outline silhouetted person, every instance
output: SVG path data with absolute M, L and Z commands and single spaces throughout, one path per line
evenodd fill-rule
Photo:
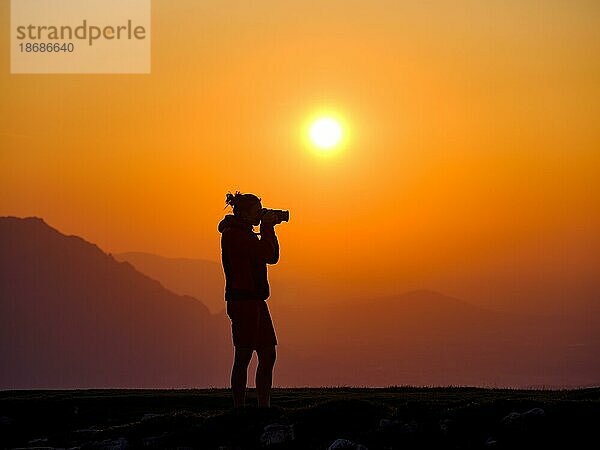
M 259 360 L 256 373 L 256 386 L 258 398 L 258 406 L 270 407 L 270 392 L 272 384 L 272 373 L 275 362 L 277 340 L 266 300 L 270 296 L 266 264 L 277 264 L 279 257 L 279 245 L 274 229 L 275 224 L 280 223 L 277 216 L 271 211 L 263 211 L 260 198 L 252 194 L 242 194 L 237 191 L 235 195 L 228 193 L 226 197 L 226 204 L 233 206 L 233 215 L 226 215 L 217 228 L 221 233 L 222 263 L 226 279 L 225 292 L 225 299 L 227 303 L 227 312 L 232 324 L 232 334 L 235 354 L 231 377 L 234 408 L 244 407 L 247 381 L 247 368 L 255 349 Z M 253 230 L 253 226 L 260 224 L 260 240 Z

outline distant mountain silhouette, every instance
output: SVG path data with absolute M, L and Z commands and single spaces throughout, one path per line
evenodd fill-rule
M 138 269 L 155 273 L 159 282 L 78 236 L 65 236 L 39 218 L 0 217 L 0 389 L 37 388 L 228 386 L 232 351 L 229 318 L 222 312 L 212 315 L 201 301 L 188 295 L 177 295 L 167 288 L 209 293 L 222 291 L 218 265 L 189 263 L 185 261 L 139 256 Z M 595 316 L 574 322 L 568 317 L 522 315 L 490 311 L 434 291 L 421 290 L 393 296 L 346 300 L 338 298 L 314 297 L 315 287 L 305 282 L 311 293 L 310 303 L 304 301 L 301 285 L 286 286 L 283 278 L 268 301 L 279 341 L 274 386 L 385 385 L 399 384 L 432 385 L 459 384 L 513 386 L 574 386 L 600 383 L 600 331 Z M 198 278 L 214 285 L 193 287 L 194 267 L 199 268 Z
M 225 307 L 224 296 L 224 287 L 225 281 L 222 267 L 220 262 L 188 258 L 170 258 L 143 252 L 125 252 L 112 255 L 116 260 L 128 262 L 141 272 L 159 281 L 168 289 L 181 295 L 189 295 L 202 300 L 213 314 L 224 311 Z
M 593 385 L 600 383 L 600 361 L 596 356 L 600 350 L 600 330 L 593 326 L 591 317 L 588 323 L 574 322 L 568 317 L 538 316 L 493 312 L 433 291 L 419 290 L 395 296 L 366 299 L 346 304 L 342 302 L 324 302 L 320 308 L 307 310 L 301 305 L 289 305 L 279 310 L 272 307 L 274 320 L 287 323 L 280 340 L 293 349 L 297 365 L 305 369 L 302 373 L 281 373 L 293 384 L 306 382 L 307 378 L 324 379 L 331 384 L 361 384 L 361 380 L 368 380 L 372 385 L 385 386 L 401 379 L 405 383 L 423 385 L 457 384 L 500 386 L 570 386 Z M 335 355 L 335 365 L 328 364 L 329 355 Z
M 225 337 L 229 331 L 224 317 L 212 316 L 200 301 L 189 296 L 176 295 L 126 262 L 118 262 L 95 245 L 77 236 L 66 236 L 48 225 L 40 218 L 0 217 L 0 356 L 0 388 L 107 387 L 149 387 L 226 385 L 230 344 Z

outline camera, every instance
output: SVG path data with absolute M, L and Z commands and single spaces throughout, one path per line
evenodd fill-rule
M 289 222 L 289 211 L 287 210 L 271 209 L 266 208 L 262 208 L 261 214 L 261 218 L 263 217 L 266 212 L 271 211 L 274 213 L 277 218 L 278 222 L 276 223 L 279 223 L 283 221 Z

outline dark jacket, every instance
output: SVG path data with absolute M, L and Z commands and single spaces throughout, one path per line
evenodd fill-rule
M 279 259 L 279 245 L 273 226 L 265 226 L 261 224 L 261 239 L 254 233 L 251 224 L 241 222 L 235 215 L 228 215 L 218 224 L 218 229 L 221 234 L 222 263 L 226 279 L 225 292 L 225 300 L 265 300 L 270 296 L 266 264 L 276 264 Z

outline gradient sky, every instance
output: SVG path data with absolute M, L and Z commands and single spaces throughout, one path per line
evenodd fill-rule
M 168 256 L 220 260 L 218 222 L 225 213 L 225 193 L 237 190 L 258 194 L 266 207 L 290 209 L 291 222 L 277 227 L 282 250 L 278 273 L 311 278 L 314 287 L 329 286 L 341 293 L 376 294 L 431 287 L 467 297 L 494 291 L 495 274 L 542 283 L 546 279 L 559 284 L 559 289 L 582 288 L 584 296 L 599 298 L 590 281 L 600 269 L 600 5 L 598 1 L 301 1 L 152 1 L 152 73 L 148 75 L 10 75 L 8 32 L 0 34 L 0 215 L 39 216 L 64 233 L 80 235 L 108 252 L 143 251 Z M 306 143 L 302 132 L 308 119 L 326 109 L 343 117 L 348 141 L 335 156 L 324 158 Z M 9 1 L 0 3 L 0 26 L 9 28 Z M 465 292 L 466 279 L 474 288 Z

